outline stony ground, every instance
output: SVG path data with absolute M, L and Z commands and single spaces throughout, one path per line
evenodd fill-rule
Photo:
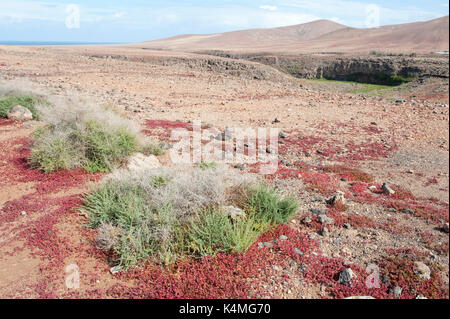
M 394 286 L 402 287 L 402 298 L 416 298 L 419 294 L 431 298 L 448 298 L 448 234 L 443 229 L 448 222 L 449 126 L 448 92 L 442 90 L 405 99 L 370 97 L 345 93 L 337 87 L 318 87 L 313 83 L 292 79 L 267 67 L 252 63 L 200 56 L 123 48 L 90 47 L 56 48 L 24 48 L 0 47 L 0 80 L 27 80 L 35 87 L 55 95 L 79 94 L 90 97 L 103 104 L 117 107 L 129 117 L 141 123 L 146 133 L 167 140 L 170 129 L 197 120 L 222 130 L 228 127 L 278 127 L 285 135 L 280 140 L 280 165 L 278 171 L 266 179 L 282 192 L 299 198 L 300 209 L 290 224 L 264 236 L 244 256 L 222 256 L 202 261 L 184 261 L 170 269 L 162 269 L 149 264 L 126 274 L 110 275 L 109 257 L 98 251 L 93 242 L 94 234 L 85 227 L 86 218 L 73 210 L 80 202 L 79 196 L 88 189 L 88 181 L 100 178 L 80 171 L 63 172 L 46 175 L 29 168 L 26 162 L 32 130 L 40 123 L 0 120 L 0 297 L 97 297 L 159 298 L 182 297 L 337 298 L 355 295 L 370 295 L 380 298 L 394 297 Z M 81 277 L 81 289 L 69 290 L 65 285 L 67 265 L 79 265 Z M 377 265 L 383 280 L 381 288 L 369 289 L 363 283 L 370 273 L 365 270 L 371 264 Z M 326 201 L 338 191 L 343 191 L 347 204 L 330 206 Z M 354 271 L 352 286 L 339 283 L 339 275 L 350 267 Z M 259 165 L 239 165 L 232 168 L 255 173 Z M 387 183 L 396 193 L 390 195 L 383 192 L 382 183 Z M 167 155 L 160 160 L 167 165 L 172 165 Z

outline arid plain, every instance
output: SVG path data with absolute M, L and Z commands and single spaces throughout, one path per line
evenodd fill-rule
M 194 261 L 195 266 L 179 265 L 163 269 L 149 264 L 126 273 L 111 274 L 108 254 L 96 250 L 93 230 L 86 228 L 86 217 L 74 210 L 79 198 L 88 188 L 88 179 L 100 178 L 78 172 L 44 174 L 31 169 L 26 165 L 27 147 L 37 122 L 15 122 L 0 118 L 0 297 L 51 297 L 132 298 L 207 297 L 336 298 L 366 295 L 382 298 L 400 297 L 394 288 L 401 285 L 403 298 L 448 298 L 448 254 L 449 138 L 448 77 L 427 77 L 385 91 L 367 92 L 359 84 L 298 79 L 271 66 L 245 60 L 192 53 L 145 49 L 138 46 L 0 47 L 0 80 L 6 82 L 26 81 L 34 89 L 56 96 L 79 95 L 116 109 L 141 125 L 143 131 L 152 137 L 172 143 L 168 137 L 171 128 L 188 127 L 195 119 L 217 129 L 272 127 L 279 128 L 283 135 L 279 142 L 280 163 L 277 173 L 264 178 L 281 192 L 297 199 L 300 207 L 291 221 L 254 244 L 240 261 L 211 263 Z M 81 287 L 77 290 L 67 290 L 65 266 L 77 263 L 81 274 Z M 365 284 L 368 265 L 378 265 L 383 280 L 381 289 L 368 289 Z M 350 287 L 338 284 L 336 277 L 347 265 L 353 269 L 358 282 Z M 344 192 L 346 207 L 334 207 L 326 202 L 338 191 Z M 230 169 L 251 173 L 257 171 L 257 165 L 230 165 Z M 210 267 L 217 267 L 225 284 L 212 275 L 201 277 Z M 158 157 L 164 166 L 174 166 L 166 154 Z M 432 57 L 448 67 L 448 55 Z M 396 193 L 388 195 L 381 185 L 386 183 Z M 329 223 L 322 221 L 324 214 L 334 222 Z M 285 234 L 289 240 L 275 240 Z M 260 242 L 272 243 L 261 248 Z

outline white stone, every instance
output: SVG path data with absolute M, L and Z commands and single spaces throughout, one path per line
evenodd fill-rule
M 246 215 L 244 211 L 242 209 L 232 206 L 225 206 L 224 209 L 225 214 L 233 219 L 237 219 L 238 218 L 243 217 Z
M 160 168 L 161 164 L 156 156 L 152 155 L 147 156 L 141 153 L 137 153 L 130 157 L 127 167 L 127 169 L 132 170 L 146 170 Z
M 16 105 L 8 111 L 6 115 L 8 119 L 19 121 L 25 121 L 32 120 L 33 116 L 30 110 L 20 105 Z

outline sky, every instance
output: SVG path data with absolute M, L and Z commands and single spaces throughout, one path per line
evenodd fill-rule
M 152 40 L 176 35 L 197 33 L 204 34 L 255 28 L 266 28 L 299 24 L 321 19 L 327 19 L 350 26 L 361 28 L 429 20 L 447 15 L 449 11 L 448 1 L 440 0 L 400 0 L 396 1 L 380 0 L 227 0 L 220 1 L 204 0 L 183 1 L 179 0 L 73 0 L 63 1 L 0 0 L 0 41 L 63 41 L 86 42 L 121 42 L 128 43 Z

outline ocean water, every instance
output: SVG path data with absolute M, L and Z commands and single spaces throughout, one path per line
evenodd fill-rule
M 4 45 L 23 46 L 36 46 L 57 45 L 93 45 L 112 44 L 123 44 L 125 43 L 103 42 L 68 42 L 48 41 L 0 41 L 0 45 Z

